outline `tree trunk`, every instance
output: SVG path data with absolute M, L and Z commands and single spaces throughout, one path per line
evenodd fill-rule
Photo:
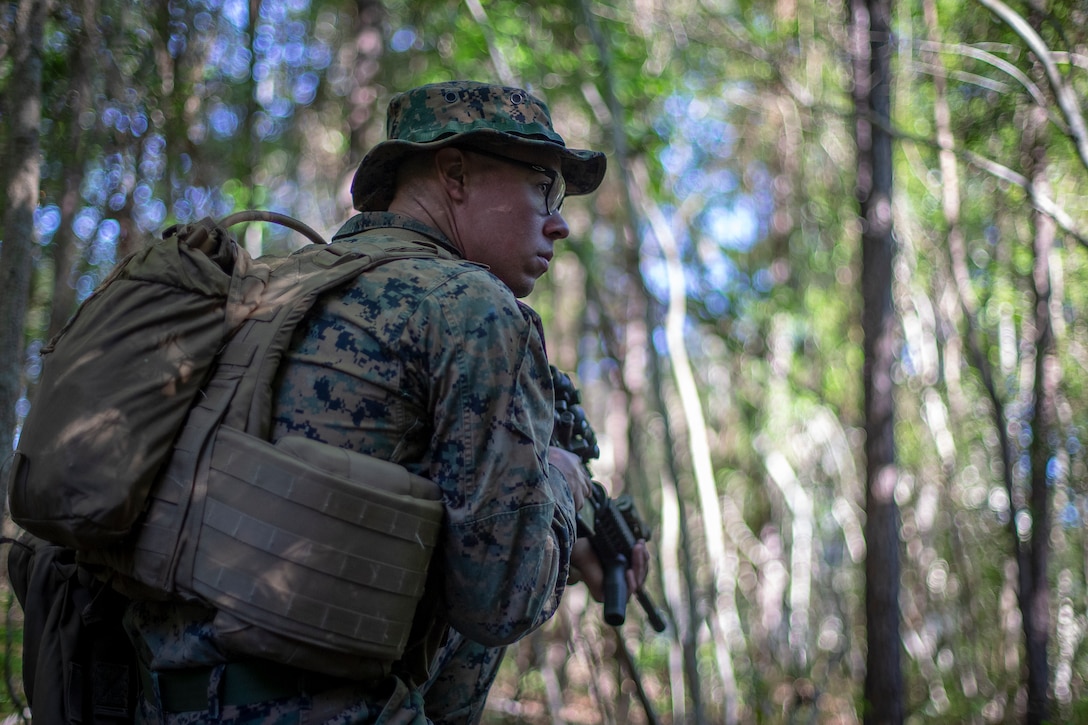
M 84 0 L 80 8 L 83 20 L 71 48 L 70 57 L 71 74 L 68 95 L 70 101 L 64 110 L 69 116 L 69 133 L 68 140 L 72 153 L 64 157 L 60 178 L 64 179 L 64 189 L 60 200 L 61 222 L 49 245 L 53 256 L 54 275 L 51 311 L 45 340 L 51 340 L 63 327 L 77 308 L 75 283 L 83 260 L 83 250 L 75 234 L 73 223 L 82 203 L 80 190 L 86 160 L 84 142 L 87 133 L 80 127 L 80 118 L 85 111 L 92 108 L 93 96 L 91 74 L 96 65 L 95 49 L 99 46 L 95 40 L 96 30 L 92 32 L 98 17 L 97 4 L 92 0 Z
M 899 513 L 893 496 L 898 476 L 894 435 L 894 388 L 892 376 L 896 347 L 896 320 L 892 303 L 893 265 L 896 250 L 892 230 L 891 196 L 892 184 L 892 146 L 885 124 L 890 114 L 890 56 L 889 29 L 891 0 L 852 0 L 854 43 L 854 95 L 857 118 L 856 128 L 858 177 L 857 190 L 862 221 L 862 271 L 866 453 L 866 612 L 868 643 L 864 722 L 875 725 L 903 722 L 903 686 L 900 660 L 899 605 Z
M 13 32 L 12 66 L 7 97 L 6 117 L 10 122 L 9 143 L 4 155 L 6 207 L 3 211 L 2 245 L 0 253 L 0 350 L 4 350 L 3 363 L 0 367 L 0 459 L 6 460 L 12 448 L 16 417 L 15 406 L 22 392 L 22 375 L 24 352 L 24 324 L 28 303 L 32 269 L 32 252 L 35 238 L 34 217 L 40 190 L 40 144 L 43 23 L 49 9 L 49 0 L 22 0 L 17 8 Z M 0 501 L 7 501 L 6 479 L 0 479 Z
M 1047 649 L 1050 624 L 1049 607 L 1049 585 L 1047 575 L 1050 529 L 1048 477 L 1048 463 L 1053 454 L 1056 414 L 1055 405 L 1059 366 L 1055 356 L 1053 332 L 1050 317 L 1049 259 L 1054 239 L 1054 225 L 1052 220 L 1036 211 L 1034 282 L 1035 286 L 1036 365 L 1033 396 L 1035 401 L 1030 455 L 1031 463 L 1031 486 L 1029 495 L 1030 531 L 1029 551 L 1026 560 L 1029 566 L 1029 572 L 1021 572 L 1020 580 L 1022 589 L 1020 599 L 1026 645 L 1029 725 L 1040 725 L 1048 719 L 1048 697 L 1049 667 Z M 1045 164 L 1033 176 L 1045 175 Z M 1045 109 L 1039 109 L 1046 124 Z
M 679 484 L 681 474 L 674 452 L 676 446 L 663 393 L 665 383 L 660 357 L 650 354 L 649 359 L 651 379 L 650 390 L 654 408 L 661 418 L 664 459 L 663 465 L 668 473 L 668 484 L 672 489 L 678 512 L 676 523 L 678 530 L 680 571 L 685 572 L 684 580 L 687 586 L 683 602 L 687 605 L 673 607 L 672 616 L 680 642 L 685 693 L 673 691 L 673 717 L 685 714 L 684 693 L 690 700 L 690 715 L 685 721 L 677 718 L 675 722 L 687 722 L 693 725 L 705 725 L 707 721 L 698 667 L 698 635 L 701 619 L 698 609 L 698 595 L 691 535 L 688 524 L 689 516 Z M 652 329 L 653 317 L 647 304 L 647 329 Z M 680 604 L 681 598 L 677 590 L 672 598 Z
M 1049 664 L 1047 650 L 1050 625 L 1048 566 L 1050 527 L 1050 502 L 1048 482 L 1048 464 L 1055 452 L 1056 400 L 1060 367 L 1055 354 L 1054 330 L 1051 316 L 1052 304 L 1050 262 L 1056 231 L 1054 220 L 1036 209 L 1032 211 L 1034 255 L 1033 284 L 1034 299 L 1035 369 L 1033 388 L 1033 417 L 1030 423 L 1032 432 L 1030 447 L 1031 479 L 1026 510 L 1030 517 L 1030 533 L 1026 555 L 1019 560 L 1027 570 L 1020 572 L 1020 601 L 1026 648 L 1028 711 L 1026 720 L 1029 725 L 1040 725 L 1048 720 Z M 1028 111 L 1022 139 L 1026 175 L 1040 193 L 1050 196 L 1047 152 L 1048 108 L 1036 106 Z M 1039 12 L 1032 12 L 1031 22 L 1036 29 L 1044 22 Z M 1015 535 L 1022 536 L 1021 527 L 1017 521 Z

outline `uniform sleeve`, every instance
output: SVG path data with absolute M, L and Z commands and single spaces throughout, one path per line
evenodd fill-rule
M 442 486 L 447 512 L 447 525 L 441 555 L 444 559 L 446 616 L 455 629 L 484 646 L 499 646 L 516 641 L 550 618 L 557 608 L 567 578 L 575 528 L 573 501 L 565 480 L 546 459 L 554 418 L 551 376 L 536 316 L 487 273 L 480 271 L 447 284 L 423 311 L 430 323 L 411 326 L 408 334 L 429 335 L 427 348 L 433 351 L 429 365 L 434 380 L 430 478 Z
M 431 678 L 421 689 L 424 699 L 427 718 L 434 725 L 472 725 L 481 721 L 490 689 L 496 677 L 505 652 L 505 647 L 486 647 L 466 638 L 455 630 L 451 630 L 447 639 L 434 664 L 434 673 Z

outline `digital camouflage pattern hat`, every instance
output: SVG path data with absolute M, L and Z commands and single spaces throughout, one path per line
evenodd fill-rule
M 407 153 L 435 149 L 454 144 L 479 147 L 503 153 L 516 152 L 516 148 L 532 147 L 558 149 L 561 157 L 561 169 L 568 196 L 590 193 L 598 187 L 605 173 L 606 159 L 602 152 L 567 148 L 563 138 L 553 129 L 548 106 L 525 90 L 470 81 L 452 81 L 422 86 L 394 96 L 389 104 L 386 125 L 387 140 L 376 145 L 364 158 L 355 174 L 351 188 L 353 204 L 358 211 L 386 210 L 393 197 L 397 168 Z

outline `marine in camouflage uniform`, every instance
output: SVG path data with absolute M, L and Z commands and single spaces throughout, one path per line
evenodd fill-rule
M 575 536 L 574 466 L 556 467 L 563 459 L 548 447 L 553 425 L 553 391 L 539 317 L 519 300 L 546 269 L 553 243 L 569 233 L 558 211 L 564 194 L 591 193 L 604 177 L 605 159 L 599 152 L 569 149 L 553 129 L 546 105 L 523 90 L 468 82 L 454 82 L 421 87 L 395 97 L 388 108 L 387 137 L 362 161 L 351 190 L 358 211 L 333 238 L 365 246 L 367 237 L 384 229 L 407 231 L 442 247 L 444 257 L 392 261 L 323 296 L 297 334 L 280 372 L 272 439 L 295 434 L 393 461 L 439 484 L 447 514 L 443 535 L 432 563 L 425 624 L 445 635 L 425 677 L 401 671 L 381 681 L 350 682 L 269 664 L 272 674 L 256 673 L 257 685 L 231 689 L 235 667 L 217 646 L 211 611 L 196 605 L 144 602 L 132 605 L 126 621 L 145 667 L 142 720 L 177 724 L 213 721 L 244 723 L 476 723 L 506 646 L 536 629 L 556 611 L 567 579 Z M 407 159 L 435 159 L 447 147 L 444 183 L 464 216 L 435 214 L 425 220 L 397 211 L 434 211 L 428 204 L 399 204 L 398 172 Z M 510 203 L 479 196 L 477 174 L 499 174 L 509 182 Z M 501 239 L 510 227 L 510 251 L 477 241 Z M 472 209 L 485 208 L 488 226 L 473 226 Z M 537 210 L 519 215 L 519 199 L 529 199 Z M 177 684 L 195 672 L 197 687 Z

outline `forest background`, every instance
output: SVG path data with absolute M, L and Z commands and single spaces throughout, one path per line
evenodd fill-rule
M 552 361 L 573 374 L 603 449 L 592 470 L 613 494 L 632 493 L 653 529 L 654 568 L 648 586 L 670 623 L 659 635 L 634 604 L 622 628 L 603 626 L 599 607 L 574 587 L 554 621 L 510 650 L 484 719 L 489 723 L 1088 722 L 1088 565 L 1086 456 L 1088 359 L 1088 138 L 1082 113 L 1088 92 L 1088 3 L 981 0 L 668 0 L 523 2 L 512 0 L 173 0 L 169 2 L 21 0 L 0 5 L 0 189 L 0 450 L 11 450 L 40 372 L 39 350 L 117 261 L 168 225 L 253 207 L 291 214 L 328 236 L 351 212 L 347 187 L 361 155 L 383 137 L 384 109 L 392 93 L 425 82 L 467 77 L 527 87 L 547 101 L 568 144 L 608 151 L 609 175 L 595 196 L 569 199 L 563 209 L 573 232 L 530 302 L 544 317 Z M 256 223 L 236 230 L 252 253 L 288 251 L 305 240 Z M 17 606 L 9 613 L 6 712 L 20 712 Z

